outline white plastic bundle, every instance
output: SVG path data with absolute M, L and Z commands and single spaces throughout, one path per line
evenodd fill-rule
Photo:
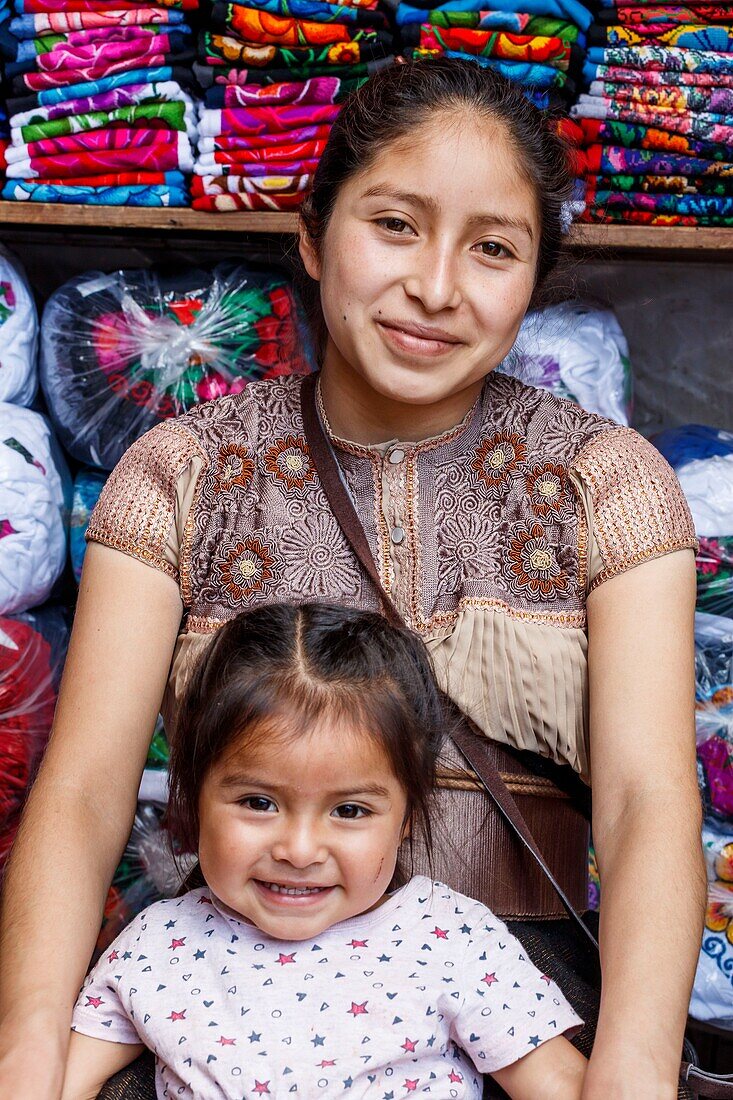
M 545 389 L 575 402 L 588 411 L 607 417 L 623 425 L 630 424 L 632 385 L 628 344 L 615 314 L 609 309 L 600 308 L 578 301 L 571 301 L 526 314 L 512 351 L 499 369 L 520 379 L 525 383 Z
M 713 1022 L 718 1026 L 733 1029 L 733 825 L 726 828 L 707 821 L 703 828 L 702 838 L 708 873 L 708 903 L 700 957 L 694 983 L 690 1012 L 691 1017 L 704 1022 Z
M 10 402 L 27 407 L 33 402 L 38 386 L 37 352 L 38 348 L 39 326 L 37 312 L 32 292 L 20 264 L 4 250 L 0 248 L 0 401 Z
M 21 612 L 38 605 L 48 598 L 64 567 L 67 549 L 67 527 L 71 496 L 71 480 L 59 447 L 45 418 L 35 411 L 0 402 L 0 614 Z

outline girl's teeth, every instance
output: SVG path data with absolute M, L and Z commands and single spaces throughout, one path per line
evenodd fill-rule
M 272 883 L 267 884 L 269 890 L 276 893 L 280 893 L 294 896 L 310 894 L 321 892 L 324 888 L 319 887 L 309 888 L 291 888 Z

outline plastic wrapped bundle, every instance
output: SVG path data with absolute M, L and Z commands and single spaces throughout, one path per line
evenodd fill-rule
M 15 617 L 0 617 L 0 876 L 17 830 L 21 810 L 50 732 L 56 700 L 57 688 L 66 651 L 68 633 L 63 613 L 57 609 L 46 608 L 36 612 Z
M 0 400 L 26 406 L 31 405 L 37 390 L 38 317 L 33 295 L 20 264 L 6 252 L 0 248 Z
M 733 616 L 733 433 L 702 425 L 687 425 L 663 432 L 654 438 L 654 443 L 676 471 L 691 510 L 700 543 L 697 559 L 697 607 L 715 615 Z
M 694 983 L 689 1015 L 696 1019 L 733 1029 L 733 826 L 729 823 L 727 827 L 706 821 L 703 827 L 703 842 L 708 874 L 708 902 L 700 957 Z
M 698 767 L 701 788 L 707 814 L 733 819 L 733 620 L 697 612 L 695 623 L 696 719 Z
M 514 347 L 500 369 L 519 378 L 528 384 L 549 390 L 557 395 L 574 401 L 588 411 L 600 414 L 624 425 L 630 424 L 632 393 L 632 380 L 627 341 L 613 311 L 576 301 L 569 302 L 528 313 L 522 325 Z
M 79 583 L 86 550 L 85 534 L 91 514 L 107 478 L 107 474 L 101 470 L 83 469 L 77 473 L 74 483 L 70 525 L 70 553 L 73 572 L 76 582 Z
M 0 614 L 20 612 L 40 604 L 47 599 L 63 570 L 66 558 L 68 513 L 71 501 L 71 481 L 62 455 L 47 420 L 35 411 L 0 402 Z
M 93 271 L 69 281 L 50 297 L 42 319 L 41 382 L 51 414 L 66 448 L 79 461 L 107 469 L 112 469 L 125 450 L 141 435 L 163 419 L 178 415 L 197 403 L 242 390 L 248 381 L 307 370 L 307 359 L 296 320 L 293 292 L 281 274 L 265 269 L 220 264 L 213 272 L 194 270 L 170 278 L 154 271 L 121 271 L 108 275 Z

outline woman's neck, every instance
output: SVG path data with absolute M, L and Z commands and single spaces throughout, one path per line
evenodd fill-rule
M 448 432 L 462 421 L 474 404 L 483 387 L 483 378 L 473 385 L 434 404 L 426 405 L 396 401 L 377 392 L 359 375 L 347 366 L 331 367 L 327 363 L 322 367 L 320 380 L 322 399 L 331 429 L 335 436 L 357 444 L 368 446 L 394 440 L 417 442 Z

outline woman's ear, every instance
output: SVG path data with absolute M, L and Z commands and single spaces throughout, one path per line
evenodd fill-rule
M 300 255 L 307 273 L 314 281 L 319 281 L 321 274 L 321 266 L 319 257 L 316 248 L 303 220 L 301 218 L 298 231 L 299 237 L 298 247 Z

